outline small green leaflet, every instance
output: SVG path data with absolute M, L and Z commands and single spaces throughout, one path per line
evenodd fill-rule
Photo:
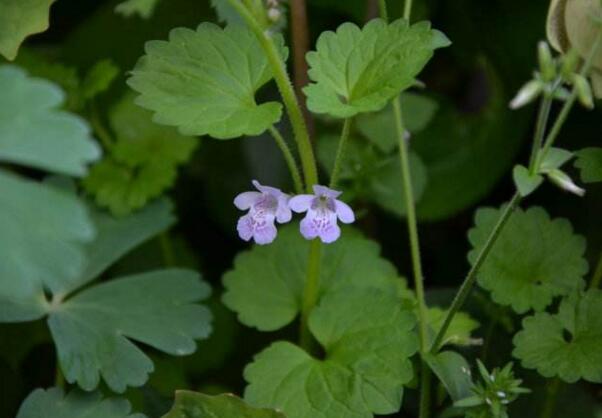
M 248 405 L 238 397 L 230 394 L 226 394 L 215 396 L 211 396 L 193 392 L 185 391 L 177 391 L 174 406 L 163 418 L 265 418 L 286 418 L 283 414 L 274 410 L 253 408 Z
M 575 165 L 581 172 L 581 178 L 584 183 L 593 183 L 602 181 L 602 147 L 589 147 L 581 150 L 577 152 L 577 158 Z
M 531 309 L 538 311 L 545 309 L 552 301 L 554 297 L 566 295 L 584 286 L 583 276 L 588 272 L 588 264 L 584 257 L 586 247 L 584 238 L 574 233 L 571 224 L 565 219 L 551 219 L 544 209 L 537 207 L 526 210 L 517 209 L 514 213 L 501 233 L 491 252 L 478 273 L 478 282 L 484 288 L 490 291 L 494 301 L 502 305 L 510 306 L 518 313 L 524 313 Z M 489 208 L 478 209 L 475 218 L 475 227 L 469 231 L 468 236 L 473 248 L 468 255 L 469 262 L 473 263 L 501 214 L 501 210 Z
M 54 0 L 0 0 L 0 53 L 9 60 L 14 60 L 21 44 L 29 35 L 42 32 L 49 28 L 49 15 L 50 7 Z
M 120 14 L 125 17 L 130 17 L 136 15 L 144 19 L 149 19 L 152 15 L 154 11 L 159 0 L 127 0 L 118 4 L 115 8 L 115 12 Z
M 311 418 L 346 417 L 369 418 L 376 414 L 382 415 L 397 412 L 401 406 L 403 386 L 412 379 L 413 373 L 410 358 L 417 350 L 418 344 L 414 331 L 415 321 L 411 306 L 403 302 L 398 296 L 375 289 L 364 289 L 348 287 L 326 295 L 310 316 L 309 329 L 324 348 L 326 355 L 324 360 L 315 359 L 298 347 L 288 342 L 277 342 L 256 356 L 255 361 L 245 368 L 244 376 L 249 383 L 245 391 L 245 399 L 253 405 L 282 409 L 289 418 Z
M 255 93 L 272 78 L 272 73 L 259 42 L 253 33 L 244 26 L 230 26 L 224 29 L 210 23 L 203 23 L 195 30 L 176 28 L 170 32 L 169 41 L 150 41 L 145 46 L 146 55 L 141 58 L 128 81 L 129 85 L 140 94 L 136 103 L 154 112 L 154 120 L 159 123 L 178 127 L 183 135 L 207 135 L 220 139 L 230 139 L 246 135 L 251 136 L 259 135 L 281 119 L 282 104 L 274 102 L 256 104 Z M 282 56 L 287 55 L 282 38 L 278 37 Z
M 458 353 L 450 351 L 444 351 L 435 355 L 427 354 L 426 361 L 429 366 L 445 387 L 450 396 L 453 401 L 457 401 L 469 397 L 472 393 L 471 388 L 473 384 L 470 367 L 466 360 Z
M 218 20 L 223 23 L 226 23 L 230 25 L 237 24 L 243 24 L 244 21 L 237 11 L 229 4 L 229 0 L 211 0 L 211 4 L 215 11 L 217 15 Z
M 103 399 L 101 394 L 97 392 L 91 393 L 86 393 L 76 390 L 71 391 L 66 397 L 61 388 L 51 388 L 46 390 L 42 389 L 37 389 L 30 394 L 21 406 L 16 418 L 129 418 L 145 418 L 145 415 L 132 413 L 130 404 L 127 400 L 119 398 L 111 398 Z
M 541 175 L 537 174 L 531 174 L 528 168 L 521 165 L 516 165 L 513 170 L 513 179 L 516 187 L 519 193 L 522 197 L 526 197 L 532 193 L 543 183 L 544 179 Z
M 87 73 L 81 84 L 81 94 L 84 100 L 89 100 L 94 98 L 108 89 L 118 76 L 120 72 L 119 68 L 110 59 L 103 59 L 105 60 L 98 61 Z
M 469 315 L 467 313 L 459 311 L 455 314 L 449 327 L 442 341 L 442 345 L 448 345 L 467 346 L 475 344 L 476 341 L 481 341 L 472 338 L 472 332 L 479 328 L 480 324 Z M 437 307 L 433 307 L 428 310 L 427 315 L 432 339 L 433 339 L 443 323 L 447 311 Z
M 297 226 L 280 227 L 278 239 L 270 246 L 255 246 L 251 250 L 238 255 L 234 263 L 234 269 L 223 276 L 223 283 L 226 289 L 222 299 L 226 306 L 238 313 L 239 320 L 245 325 L 255 327 L 262 331 L 272 331 L 283 327 L 293 321 L 300 311 L 304 284 L 306 277 L 306 267 L 310 243 L 301 237 Z M 353 285 L 365 288 L 378 288 L 401 295 L 405 290 L 405 282 L 399 278 L 393 265 L 379 256 L 379 248 L 377 244 L 363 237 L 352 229 L 346 229 L 344 239 L 323 248 L 320 272 L 321 294 L 331 292 L 343 286 Z
M 574 294 L 562 301 L 557 314 L 553 315 L 545 312 L 538 313 L 523 320 L 523 330 L 516 334 L 513 341 L 515 346 L 513 355 L 522 361 L 523 367 L 537 370 L 543 377 L 550 378 L 556 376 L 569 383 L 573 383 L 581 379 L 596 383 L 602 383 L 602 320 L 602 290 L 590 290 L 583 294 Z
M 431 58 L 435 49 L 450 45 L 449 40 L 440 32 L 431 29 L 429 23 L 423 22 L 411 26 L 404 20 L 398 20 L 390 24 L 376 18 L 361 29 L 352 23 L 345 23 L 338 28 L 336 32 L 324 32 L 318 40 L 316 51 L 308 53 L 307 60 L 310 66 L 309 75 L 313 83 L 303 89 L 308 99 L 307 103 L 310 110 L 316 113 L 325 113 L 337 118 L 348 118 L 359 113 L 379 111 L 392 99 L 414 84 L 415 78 Z
M 197 138 L 180 135 L 174 128 L 158 125 L 152 122 L 151 113 L 133 103 L 133 97 L 128 95 L 113 108 L 109 115 L 112 128 L 116 135 L 116 141 L 110 151 L 110 155 L 93 167 L 83 183 L 86 190 L 93 195 L 99 206 L 109 208 L 112 213 L 118 216 L 123 216 L 146 205 L 150 200 L 159 196 L 172 186 L 177 177 L 177 167 L 189 160 L 198 144 Z
M 6 65 L 0 67 L 0 131 L 0 162 L 10 162 L 63 174 L 81 176 L 86 173 L 86 165 L 100 158 L 100 149 L 90 136 L 90 129 L 82 119 L 75 115 L 59 110 L 64 101 L 64 93 L 55 85 L 47 81 L 28 77 L 25 72 L 17 67 Z

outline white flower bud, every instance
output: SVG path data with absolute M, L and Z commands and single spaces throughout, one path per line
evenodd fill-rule
M 280 19 L 282 14 L 280 10 L 277 8 L 270 8 L 268 11 L 268 17 L 272 22 L 276 22 Z
M 547 173 L 548 176 L 552 183 L 553 183 L 562 189 L 581 197 L 583 197 L 586 191 L 575 184 L 571 178 L 565 173 L 559 169 L 555 169 Z
M 552 56 L 548 43 L 542 40 L 538 45 L 538 55 L 539 65 L 542 77 L 545 82 L 549 82 L 553 81 L 556 77 L 556 65 Z
M 517 109 L 526 105 L 530 103 L 539 97 L 543 90 L 544 86 L 542 82 L 537 80 L 532 80 L 523 86 L 519 91 L 513 100 L 511 101 L 510 106 L 511 109 Z

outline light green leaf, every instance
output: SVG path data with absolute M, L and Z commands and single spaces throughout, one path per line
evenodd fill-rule
M 589 290 L 586 294 L 576 295 L 563 299 L 557 314 L 553 315 L 545 312 L 538 313 L 523 320 L 523 330 L 516 334 L 513 341 L 515 346 L 513 355 L 522 361 L 523 368 L 535 369 L 543 376 L 549 378 L 556 376 L 569 383 L 573 383 L 581 379 L 596 383 L 602 383 L 602 352 L 600 348 L 602 344 L 602 290 Z
M 469 315 L 467 313 L 459 311 L 455 314 L 450 325 L 443 338 L 442 345 L 446 345 L 448 344 L 460 346 L 467 346 L 475 344 L 475 341 L 472 337 L 472 332 L 479 328 L 480 324 Z M 431 336 L 433 339 L 438 331 L 441 327 L 445 318 L 447 311 L 437 307 L 432 307 L 427 312 L 428 321 L 431 331 Z
M 115 12 L 125 17 L 130 17 L 136 15 L 144 19 L 149 19 L 152 15 L 159 1 L 160 0 L 127 0 L 122 2 L 115 7 Z
M 81 292 L 64 302 L 51 305 L 48 321 L 51 332 L 56 344 L 61 368 L 68 382 L 77 384 L 85 390 L 93 390 L 98 386 L 101 377 L 114 392 L 122 393 L 129 386 L 140 386 L 147 381 L 149 373 L 153 371 L 153 363 L 130 339 L 138 341 L 173 355 L 188 355 L 196 350 L 194 339 L 207 337 L 210 331 L 211 315 L 207 308 L 193 303 L 207 298 L 210 292 L 209 286 L 200 280 L 197 274 L 190 271 L 173 269 L 152 272 L 128 277 L 101 284 Z
M 507 223 L 478 274 L 478 282 L 484 288 L 490 291 L 494 301 L 502 305 L 509 305 L 518 313 L 524 313 L 531 309 L 538 311 L 546 308 L 554 297 L 566 295 L 584 286 L 583 276 L 588 272 L 588 262 L 584 259 L 585 245 L 584 238 L 574 233 L 571 224 L 565 219 L 551 219 L 543 208 L 532 208 L 525 211 L 517 209 Z M 469 231 L 468 236 L 473 248 L 467 256 L 472 265 L 502 213 L 500 209 L 484 208 L 477 211 L 475 218 L 475 227 Z
M 389 101 L 414 84 L 415 78 L 431 58 L 435 49 L 449 45 L 449 41 L 439 36 L 439 32 L 430 29 L 430 23 L 423 22 L 410 26 L 402 19 L 389 24 L 379 19 L 370 22 L 361 29 L 354 24 L 346 23 L 340 26 L 336 32 L 324 32 L 317 41 L 317 51 L 308 53 L 307 60 L 310 66 L 309 75 L 313 83 L 304 89 L 308 99 L 308 106 L 311 111 L 317 113 L 326 113 L 334 117 L 345 118 L 361 113 L 381 110 Z
M 223 275 L 223 283 L 226 289 L 222 300 L 226 306 L 238 313 L 239 320 L 244 324 L 265 331 L 277 330 L 292 322 L 300 311 L 310 243 L 301 237 L 297 226 L 288 226 L 280 229 L 278 239 L 270 246 L 258 246 L 237 256 L 234 263 L 234 269 Z M 379 256 L 379 246 L 350 229 L 344 231 L 345 238 L 323 248 L 320 269 L 321 294 L 334 291 L 338 288 L 351 284 L 365 288 L 378 288 L 385 289 L 391 293 L 402 294 L 405 290 L 405 282 L 398 278 L 394 266 Z
M 132 414 L 130 404 L 127 400 L 119 398 L 111 398 L 103 399 L 101 394 L 97 392 L 93 393 L 85 393 L 75 390 L 65 396 L 61 388 L 51 388 L 46 390 L 38 389 L 32 392 L 23 403 L 20 408 L 16 418 L 113 418 L 146 418 L 141 414 Z
M 230 24 L 243 24 L 244 21 L 238 12 L 230 5 L 228 0 L 211 0 L 211 4 L 215 11 L 220 22 Z
M 581 170 L 581 178 L 584 183 L 593 183 L 602 181 L 602 147 L 589 147 L 576 152 L 578 157 L 574 165 Z
M 256 104 L 255 93 L 273 77 L 262 49 L 254 34 L 243 26 L 230 26 L 224 29 L 209 23 L 203 23 L 195 30 L 177 28 L 170 32 L 169 41 L 153 41 L 146 44 L 146 54 L 137 65 L 127 83 L 140 94 L 136 103 L 155 112 L 154 120 L 159 123 L 177 127 L 184 135 L 208 135 L 220 139 L 230 139 L 245 135 L 254 136 L 264 132 L 281 118 L 282 108 L 280 103 L 272 102 Z M 282 54 L 286 56 L 286 49 L 281 45 Z
M 541 167 L 541 172 L 547 172 L 551 170 L 557 169 L 561 167 L 570 160 L 574 157 L 574 153 L 560 148 L 551 147 L 542 162 Z
M 84 203 L 73 196 L 34 181 L 26 180 L 0 170 L 0 232 L 0 321 L 5 322 L 35 319 L 43 315 L 43 287 L 53 290 L 61 288 L 65 283 L 80 275 L 85 267 L 85 255 L 83 246 L 94 238 L 94 228 Z
M 89 70 L 82 82 L 81 89 L 81 93 L 84 99 L 89 100 L 95 97 L 108 89 L 115 80 L 119 74 L 119 69 L 109 58 L 98 62 Z
M 516 165 L 513 170 L 513 179 L 516 187 L 519 193 L 522 197 L 526 197 L 532 193 L 543 183 L 544 179 L 541 175 L 537 174 L 531 174 L 528 168 L 521 165 Z
M 227 394 L 215 396 L 211 396 L 193 392 L 185 391 L 177 391 L 174 406 L 163 418 L 265 418 L 285 418 L 283 414 L 274 410 L 252 408 L 239 398 L 233 395 Z
M 382 151 L 386 153 L 391 153 L 396 149 L 398 142 L 398 138 L 392 105 L 390 105 L 379 112 L 359 115 L 356 120 L 356 125 L 360 133 L 368 139 Z M 400 97 L 401 108 L 404 118 L 405 128 L 411 133 L 416 133 L 425 129 L 435 115 L 439 107 L 438 103 L 434 100 L 426 96 L 410 93 L 403 93 Z
M 48 29 L 49 23 L 49 15 L 50 7 L 54 0 L 2 0 L 0 3 L 0 53 L 10 60 L 14 60 L 21 44 L 29 35 L 42 32 Z
M 80 117 L 57 109 L 64 103 L 64 94 L 56 85 L 40 79 L 30 78 L 18 66 L 0 66 L 0 130 L 0 162 L 10 162 L 69 175 L 80 176 L 86 173 L 86 165 L 100 157 L 100 149 L 90 136 L 90 129 Z
M 472 395 L 472 380 L 470 367 L 466 360 L 458 353 L 450 351 L 446 351 L 433 355 L 427 355 L 426 360 L 429 366 L 444 386 L 451 397 L 452 401 L 458 401 L 466 398 Z
M 255 405 L 282 409 L 289 418 L 370 417 L 374 414 L 389 414 L 398 411 L 401 405 L 403 385 L 409 382 L 413 376 L 410 358 L 417 350 L 417 338 L 413 331 L 415 320 L 410 306 L 405 305 L 397 296 L 374 289 L 347 288 L 326 296 L 310 316 L 309 325 L 311 331 L 324 348 L 326 355 L 324 360 L 315 359 L 299 348 L 287 342 L 277 342 L 256 356 L 254 362 L 245 369 L 245 378 L 249 383 L 245 392 L 245 399 Z

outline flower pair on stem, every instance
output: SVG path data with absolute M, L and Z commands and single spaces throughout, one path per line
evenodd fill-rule
M 318 184 L 313 186 L 314 193 L 291 196 L 274 187 L 262 185 L 254 179 L 252 183 L 257 190 L 240 193 L 234 200 L 234 205 L 241 210 L 248 210 L 248 213 L 240 218 L 237 225 L 239 236 L 246 241 L 254 240 L 257 244 L 265 245 L 274 241 L 277 235 L 276 221 L 281 224 L 287 223 L 292 220 L 292 212 L 301 213 L 307 213 L 300 225 L 300 231 L 303 237 L 309 240 L 318 238 L 325 243 L 332 243 L 339 238 L 341 231 L 337 221 L 347 224 L 353 223 L 356 219 L 353 210 L 345 203 L 337 198 L 343 193 Z

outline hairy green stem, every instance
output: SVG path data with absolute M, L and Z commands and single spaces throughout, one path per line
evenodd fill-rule
M 431 348 L 431 353 L 436 354 L 441 347 L 441 344 L 454 316 L 459 310 L 465 301 L 472 289 L 476 281 L 478 271 L 486 259 L 500 235 L 501 232 L 520 202 L 521 198 L 520 194 L 516 192 L 509 203 L 504 210 L 497 222 L 485 244 L 478 255 L 476 260 L 461 286 L 453 301 L 451 306 L 447 312 L 443 323 L 436 336 L 433 344 Z
M 591 280 L 590 284 L 590 288 L 593 289 L 597 289 L 599 288 L 602 281 L 602 254 L 601 254 Z
M 301 345 L 306 351 L 311 353 L 313 349 L 314 340 L 309 330 L 308 323 L 309 317 L 318 300 L 320 287 L 320 271 L 321 249 L 322 247 L 320 239 L 315 239 L 310 243 L 308 268 L 304 290 L 301 312 L 301 323 L 299 339 Z
M 552 418 L 554 415 L 558 393 L 561 386 L 561 381 L 559 378 L 555 378 L 548 382 L 547 388 L 545 402 L 541 411 L 540 418 Z
M 335 188 L 337 184 L 340 173 L 345 157 L 346 146 L 349 138 L 351 127 L 352 119 L 350 118 L 345 119 L 342 131 L 339 142 L 334 164 L 330 184 L 330 188 Z
M 380 15 L 383 20 L 387 21 L 389 20 L 387 7 L 386 0 L 379 0 L 379 7 Z
M 296 193 L 299 194 L 303 192 L 303 184 L 300 172 L 295 159 L 288 145 L 283 137 L 277 129 L 273 125 L 269 130 L 275 141 L 282 153 L 287 165 L 293 181 Z
M 286 65 L 274 42 L 272 37 L 269 32 L 263 29 L 244 5 L 239 0 L 228 0 L 229 4 L 240 14 L 253 32 L 257 38 L 267 58 L 290 119 L 302 164 L 305 180 L 306 189 L 311 192 L 312 186 L 318 183 L 318 177 L 317 166 L 310 138 L 301 108 L 298 101 L 287 71 Z

